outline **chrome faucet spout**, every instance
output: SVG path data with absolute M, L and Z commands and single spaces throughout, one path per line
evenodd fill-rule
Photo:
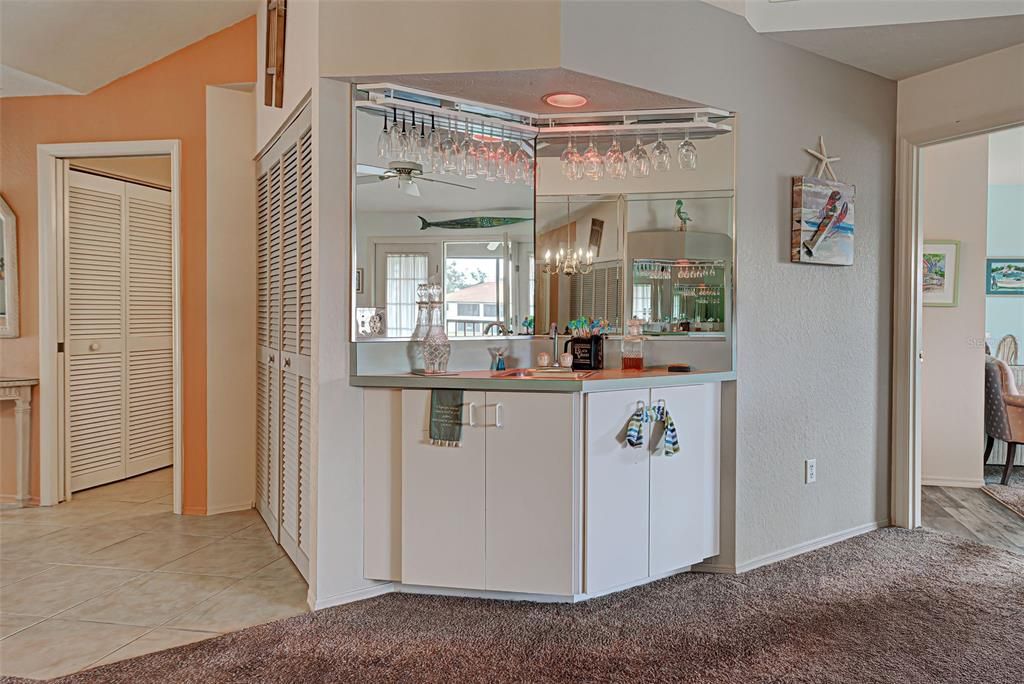
M 512 333 L 503 321 L 494 321 L 487 324 L 483 330 L 483 335 L 488 335 L 494 327 L 497 327 L 500 335 L 508 335 Z

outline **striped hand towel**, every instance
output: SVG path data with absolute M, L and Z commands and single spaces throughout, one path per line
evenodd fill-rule
M 673 455 L 678 453 L 680 449 L 676 426 L 664 403 L 647 408 L 638 408 L 631 416 L 627 425 L 626 442 L 633 447 L 643 446 L 643 424 L 651 422 L 661 422 L 664 426 L 664 446 L 666 454 Z

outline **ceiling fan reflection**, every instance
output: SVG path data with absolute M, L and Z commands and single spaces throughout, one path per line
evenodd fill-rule
M 421 164 L 405 161 L 395 161 L 389 163 L 388 168 L 362 164 L 357 164 L 357 185 L 376 183 L 397 178 L 399 191 L 413 197 L 420 197 L 421 195 L 417 182 L 422 181 L 444 184 L 469 190 L 476 190 L 474 187 L 453 182 L 430 178 L 423 176 L 423 168 Z

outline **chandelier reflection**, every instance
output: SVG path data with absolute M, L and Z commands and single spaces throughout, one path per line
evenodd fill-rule
M 550 250 L 546 251 L 542 270 L 544 274 L 549 275 L 563 274 L 568 276 L 589 274 L 593 269 L 593 252 L 591 248 L 584 252 L 582 248 L 567 251 L 561 247 L 554 256 L 554 262 L 552 262 L 552 254 Z

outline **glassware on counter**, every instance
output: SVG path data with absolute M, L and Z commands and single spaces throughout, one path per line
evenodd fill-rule
M 422 352 L 424 360 L 424 373 L 429 374 L 442 374 L 446 373 L 451 351 L 451 344 L 445 331 L 442 312 L 443 302 L 441 296 L 441 286 L 437 284 L 429 284 L 429 297 L 430 322 L 429 329 L 422 342 Z
M 637 319 L 631 319 L 627 327 L 627 333 L 622 339 L 622 366 L 623 370 L 644 370 L 644 349 L 643 322 Z

